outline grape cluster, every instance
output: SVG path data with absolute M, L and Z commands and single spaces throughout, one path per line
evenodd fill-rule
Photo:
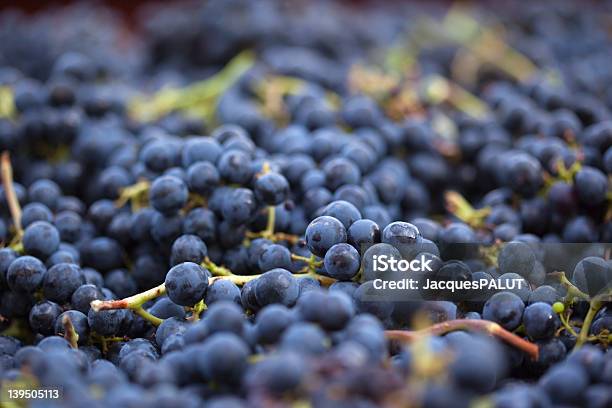
M 610 5 L 569 2 L 461 10 L 440 5 L 350 5 L 333 2 L 214 0 L 201 4 L 150 5 L 135 13 L 138 30 L 130 30 L 121 15 L 100 5 L 71 5 L 41 12 L 35 17 L 10 11 L 0 13 L 0 242 L 0 402 L 8 388 L 58 387 L 61 399 L 30 403 L 47 407 L 373 407 L 377 406 L 468 407 L 479 405 L 499 407 L 612 406 L 612 259 L 612 77 L 607 63 L 612 47 L 605 19 Z M 377 292 L 376 279 L 406 277 L 406 273 L 378 273 L 372 263 L 383 256 L 425 262 L 430 269 L 413 275 L 419 283 L 466 285 L 478 282 L 503 282 L 504 288 L 489 286 L 476 293 L 442 286 L 402 299 L 396 291 Z

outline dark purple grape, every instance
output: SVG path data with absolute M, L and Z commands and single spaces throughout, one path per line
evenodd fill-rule
M 191 262 L 184 262 L 173 267 L 168 273 L 165 280 L 165 286 L 169 297 L 173 302 L 183 306 L 193 306 L 204 298 L 208 285 L 209 272 L 199 265 Z
M 335 218 L 328 216 L 321 216 L 314 219 L 308 226 L 305 233 L 308 247 L 312 253 L 318 256 L 324 256 L 328 249 L 336 244 L 346 242 L 347 236 L 346 230 L 341 222 Z
M 485 304 L 483 310 L 483 319 L 490 320 L 498 323 L 507 330 L 515 330 L 521 323 L 524 310 L 524 304 L 520 297 L 513 293 L 509 292 L 500 292 L 492 296 Z

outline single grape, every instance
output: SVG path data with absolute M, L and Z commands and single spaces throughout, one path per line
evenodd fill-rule
M 241 294 L 240 289 L 237 285 L 230 281 L 226 280 L 217 280 L 208 286 L 206 293 L 205 300 L 205 305 L 210 306 L 214 303 L 220 301 L 233 301 L 242 307 L 241 298 Z
M 335 218 L 340 221 L 347 230 L 349 229 L 352 224 L 356 221 L 362 219 L 361 214 L 357 208 L 352 204 L 346 201 L 342 200 L 336 200 L 325 206 L 319 215 L 325 216 L 329 216 Z
M 252 190 L 245 188 L 234 188 L 224 196 L 222 204 L 222 213 L 225 220 L 232 225 L 238 225 L 246 223 L 254 217 L 257 209 L 257 204 Z
M 500 292 L 495 294 L 485 303 L 482 315 L 484 319 L 493 321 L 500 324 L 503 327 L 508 330 L 515 330 L 521 323 L 525 307 L 523 302 L 519 296 L 511 292 Z
M 259 257 L 258 264 L 259 270 L 265 272 L 276 268 L 291 269 L 292 262 L 290 251 L 284 246 L 276 244 L 270 244 L 264 248 Z
M 217 333 L 206 339 L 198 356 L 195 362 L 198 372 L 206 379 L 223 384 L 235 384 L 239 382 L 244 371 L 249 353 L 249 349 L 242 339 L 236 335 L 231 333 Z
M 603 173 L 598 169 L 588 166 L 584 166 L 576 173 L 574 181 L 577 194 L 579 200 L 588 206 L 596 206 L 605 201 L 608 188 L 608 181 Z
M 149 196 L 151 204 L 156 210 L 165 215 L 173 215 L 185 205 L 188 199 L 188 189 L 184 182 L 179 178 L 172 176 L 161 176 L 153 181 L 150 189 Z
M 90 308 L 87 317 L 88 324 L 92 331 L 100 335 L 107 336 L 113 336 L 119 334 L 123 322 L 126 318 L 126 314 L 131 312 L 124 309 L 108 310 L 104 310 L 97 312 Z
M 58 231 L 51 223 L 44 221 L 35 221 L 25 229 L 23 237 L 23 246 L 26 253 L 41 259 L 45 259 L 48 257 L 58 249 L 60 242 L 60 236 Z
M 588 377 L 582 368 L 576 364 L 566 363 L 555 366 L 542 377 L 539 384 L 544 388 L 555 404 L 579 404 L 582 399 L 582 395 L 586 390 L 588 383 Z
M 502 246 L 502 248 L 498 255 L 498 263 L 501 274 L 510 273 L 516 273 L 526 278 L 530 275 L 536 264 L 536 258 L 532 249 L 528 244 L 521 242 L 510 242 Z
M 44 275 L 42 283 L 43 294 L 48 299 L 60 303 L 68 302 L 73 294 L 81 285 L 85 283 L 85 279 L 79 266 L 69 263 L 59 263 L 59 264 L 52 266 Z
M 347 237 L 346 230 L 342 223 L 333 217 L 327 216 L 321 216 L 314 219 L 308 226 L 305 233 L 307 246 L 313 254 L 318 256 L 323 257 L 329 248 L 336 244 L 346 242 Z
M 193 306 L 204 298 L 208 285 L 209 271 L 197 264 L 190 262 L 183 262 L 171 268 L 166 276 L 165 285 L 168 296 L 173 302 L 183 306 Z
M 92 284 L 83 284 L 76 289 L 72 294 L 70 302 L 71 306 L 75 309 L 87 315 L 90 309 L 90 305 L 93 300 L 103 300 L 103 295 L 100 289 L 96 286 Z
M 15 259 L 10 265 L 6 273 L 6 280 L 9 288 L 14 291 L 31 293 L 38 289 L 42 282 L 44 276 L 47 271 L 43 263 L 38 259 L 31 256 L 22 256 Z
M 292 350 L 300 350 L 301 353 L 314 356 L 323 354 L 327 349 L 329 345 L 329 341 L 324 332 L 316 325 L 311 323 L 297 322 L 286 329 L 281 338 L 280 343 L 281 350 L 291 351 Z
M 367 219 L 360 219 L 351 224 L 347 231 L 347 242 L 355 247 L 359 251 L 361 252 L 366 248 L 372 245 L 380 242 L 381 237 L 380 228 L 374 221 Z
M 278 205 L 285 201 L 289 195 L 289 184 L 285 177 L 277 173 L 271 172 L 256 178 L 254 185 L 254 192 L 257 199 L 266 205 Z
M 299 295 L 299 285 L 297 281 L 290 272 L 284 269 L 278 268 L 266 272 L 257 280 L 254 289 L 254 293 L 256 301 L 259 306 L 264 306 L 269 304 L 278 303 L 288 306 L 294 305 Z
M 171 301 L 168 297 L 162 297 L 157 300 L 147 311 L 153 315 L 161 319 L 166 319 L 171 317 L 175 317 L 181 319 L 185 317 L 186 313 L 184 308 Z
M 324 263 L 326 271 L 332 277 L 339 280 L 350 280 L 356 275 L 359 270 L 360 264 L 360 259 L 359 254 L 353 246 L 345 243 L 340 243 L 332 246 L 326 253 L 324 259 Z
M 539 340 L 552 338 L 555 334 L 560 325 L 560 321 L 557 315 L 549 304 L 540 302 L 536 302 L 526 307 L 523 316 L 523 323 L 527 335 L 534 340 Z
M 187 262 L 191 262 L 199 264 L 202 262 L 207 255 L 207 247 L 200 237 L 193 235 L 185 234 L 176 239 L 173 244 L 171 250 L 171 255 L 170 264 L 174 266 L 180 263 Z
M 29 316 L 29 324 L 33 331 L 47 336 L 55 334 L 55 323 L 58 317 L 62 312 L 61 306 L 51 301 L 42 301 L 35 304 L 30 311 Z
M 278 304 L 271 304 L 261 309 L 256 317 L 255 324 L 255 330 L 258 343 L 266 345 L 276 343 L 280 338 L 285 329 L 295 321 L 295 316 L 293 312 L 285 306 Z
M 199 161 L 191 165 L 187 170 L 187 181 L 190 192 L 191 191 L 206 197 L 210 195 L 218 185 L 220 181 L 220 176 L 216 167 L 211 163 Z

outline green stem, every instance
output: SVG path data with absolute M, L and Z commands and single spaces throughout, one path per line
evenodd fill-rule
M 577 337 L 578 337 L 578 335 L 573 328 L 569 323 L 569 316 L 565 316 L 562 312 L 560 315 L 559 313 L 559 318 L 563 326 L 572 336 Z
M 294 254 L 291 254 L 291 259 L 298 261 L 304 262 L 308 264 L 297 273 L 304 274 L 309 276 L 314 277 L 319 280 L 323 283 L 318 277 L 322 276 L 316 273 L 316 268 L 323 265 L 323 261 L 321 260 L 318 261 L 314 254 L 309 257 L 306 257 Z
M 568 280 L 564 272 L 554 272 L 549 275 L 554 277 L 556 276 L 559 280 L 562 286 L 566 287 L 567 293 L 565 299 L 565 303 L 569 303 L 575 298 L 579 298 L 585 300 L 590 300 L 589 296 L 576 287 L 573 283 Z
M 480 228 L 484 226 L 484 220 L 491 213 L 491 208 L 487 206 L 480 209 L 474 209 L 470 203 L 460 194 L 454 191 L 447 191 L 444 196 L 446 204 L 445 204 L 447 211 L 474 228 Z
M 294 254 L 291 254 L 291 258 L 292 260 L 301 261 L 306 263 L 310 263 L 311 259 L 311 257 L 307 257 Z
M 244 284 L 252 280 L 259 278 L 262 275 L 260 274 L 255 275 L 236 275 L 216 276 L 209 279 L 209 285 L 218 280 L 228 280 L 234 283 L 239 286 Z
M 190 321 L 194 322 L 199 320 L 200 319 L 200 315 L 207 307 L 203 300 L 200 300 L 192 309 L 192 315 L 187 319 Z
M 202 261 L 201 266 L 202 266 L 209 270 L 213 276 L 232 276 L 233 274 L 231 270 L 222 266 L 218 266 L 207 257 L 204 257 L 206 258 Z
M 156 119 L 170 112 L 178 110 L 189 112 L 197 115 L 209 123 L 213 121 L 218 98 L 240 78 L 255 62 L 254 52 L 246 50 L 236 56 L 220 71 L 214 75 L 202 81 L 196 82 L 184 88 L 165 88 L 153 95 L 139 96 L 130 101 L 128 107 L 130 114 L 139 120 L 146 122 Z
M 91 306 L 94 311 L 117 309 L 137 309 L 148 301 L 156 298 L 166 293 L 165 283 L 143 292 L 121 300 L 109 300 L 107 301 L 95 300 L 91 302 Z
M 572 185 L 575 175 L 579 172 L 582 166 L 579 161 L 574 162 L 569 168 L 566 167 L 564 161 L 561 159 L 559 159 L 556 164 L 557 169 L 558 173 L 558 179 Z
M 597 313 L 601 308 L 603 306 L 603 302 L 596 300 L 592 300 L 589 309 L 585 318 L 575 346 L 576 348 L 580 347 L 587 341 L 592 321 Z
M 323 261 L 321 260 L 317 261 L 315 255 L 311 255 L 310 257 L 306 257 L 294 254 L 291 254 L 291 259 L 298 261 L 301 261 L 307 263 L 309 268 L 313 270 L 317 267 L 319 267 L 323 265 Z
M 270 236 L 271 238 L 274 234 L 275 224 L 275 206 L 269 206 L 268 209 L 268 217 L 266 229 L 264 232 L 265 236 Z
M 218 280 L 228 280 L 234 283 L 239 286 L 243 285 L 250 281 L 254 280 L 262 276 L 262 274 L 258 274 L 256 275 L 240 275 L 220 276 L 216 276 L 209 279 L 209 285 Z M 309 277 L 313 278 L 317 280 L 322 284 L 328 286 L 337 281 L 332 278 L 321 275 L 314 272 L 306 272 L 299 274 L 293 274 L 297 278 L 302 278 Z
M 299 241 L 299 236 L 280 232 L 275 232 L 275 228 L 276 210 L 275 206 L 267 206 L 268 213 L 267 224 L 264 230 L 255 232 L 249 231 L 246 232 L 246 241 L 247 245 L 250 239 L 263 238 L 276 242 L 281 241 L 286 241 L 293 245 Z M 270 172 L 271 168 L 269 162 L 265 161 L 262 166 L 262 170 L 255 177 L 260 177 Z
M 140 202 L 144 201 L 143 196 L 148 193 L 150 186 L 150 182 L 147 180 L 141 180 L 132 185 L 126 187 L 121 190 L 119 197 L 115 202 L 115 207 L 121 208 L 129 202 L 133 203 L 133 207 L 140 207 Z M 137 201 L 139 204 L 136 205 Z
M 251 239 L 262 238 L 268 239 L 274 242 L 285 241 L 293 245 L 300 241 L 300 237 L 297 235 L 284 233 L 282 232 L 276 232 L 269 235 L 265 230 L 256 232 L 248 231 L 246 232 L 247 244 Z
M 94 332 L 91 332 L 89 338 L 90 336 L 91 341 L 95 343 L 99 343 L 101 347 L 100 347 L 103 354 L 106 354 L 108 350 L 108 343 L 113 342 L 120 342 L 129 340 L 129 337 L 122 337 L 102 336 Z
M 0 118 L 14 119 L 16 111 L 14 100 L 14 94 L 12 88 L 8 86 L 0 86 Z
M 157 327 L 158 326 L 163 322 L 163 319 L 161 319 L 153 315 L 148 312 L 141 306 L 134 309 L 132 309 L 134 313 L 138 315 L 144 319 L 148 321 L 153 325 Z

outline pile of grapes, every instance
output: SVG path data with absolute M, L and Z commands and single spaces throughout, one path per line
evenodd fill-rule
M 0 369 L 0 405 L 4 407 L 347 407 L 612 407 L 612 206 L 612 40 L 610 36 L 612 4 L 574 1 L 490 4 L 467 9 L 441 4 L 390 2 L 373 6 L 366 2 L 212 0 L 204 2 L 145 5 L 126 17 L 98 3 L 81 3 L 29 14 L 9 9 L 0 13 Z M 379 293 L 372 260 L 383 255 L 426 260 L 431 269 L 418 276 L 429 282 L 520 282 L 500 289 L 489 286 L 476 296 L 444 289 L 398 299 L 397 291 Z

